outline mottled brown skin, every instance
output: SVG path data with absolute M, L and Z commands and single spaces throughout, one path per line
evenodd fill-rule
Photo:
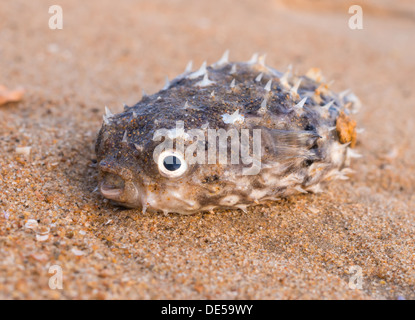
M 260 63 L 227 63 L 207 68 L 208 79 L 214 84 L 203 87 L 196 85 L 203 79 L 202 75 L 191 80 L 192 73 L 183 74 L 171 82 L 169 88 L 144 98 L 133 107 L 127 107 L 123 113 L 112 116 L 99 133 L 96 145 L 96 152 L 99 163 L 101 191 L 103 195 L 121 205 L 165 212 L 176 212 L 186 214 L 218 208 L 240 208 L 296 193 L 303 189 L 314 191 L 317 184 L 343 169 L 347 154 L 347 148 L 333 148 L 340 141 L 337 132 L 328 129 L 335 126 L 340 110 L 349 113 L 342 98 L 328 89 L 322 90 L 321 84 L 307 77 L 301 77 L 302 81 L 297 93 L 293 93 L 281 83 L 281 73 Z M 183 121 L 185 130 L 198 129 L 207 123 L 214 129 L 246 128 L 262 130 L 262 169 L 260 174 L 253 176 L 240 176 L 242 165 L 191 165 L 183 176 L 172 179 L 161 175 L 153 157 L 154 148 L 161 142 L 153 141 L 154 131 L 163 128 L 174 129 L 177 121 Z M 237 110 L 246 118 L 242 124 L 225 124 L 221 115 L 232 114 Z M 304 96 L 310 96 L 300 112 L 294 107 Z M 334 99 L 332 107 L 324 113 L 322 107 Z M 270 93 L 263 87 L 272 79 L 272 85 Z M 288 82 L 291 88 L 299 77 L 291 77 Z M 268 98 L 265 110 L 261 107 L 264 97 Z M 123 191 L 108 196 L 108 190 Z M 255 80 L 259 73 L 264 73 L 260 81 Z M 235 79 L 235 86 L 230 85 Z M 232 69 L 236 64 L 236 72 Z
M 354 148 L 356 144 L 357 138 L 356 126 L 356 122 L 353 120 L 343 112 L 340 112 L 340 114 L 336 121 L 336 129 L 339 137 L 339 141 L 343 144 L 350 143 L 351 148 Z

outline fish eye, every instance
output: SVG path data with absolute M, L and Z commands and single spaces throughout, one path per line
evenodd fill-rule
M 179 177 L 185 173 L 188 167 L 186 162 L 182 154 L 172 151 L 165 151 L 160 154 L 158 161 L 158 168 L 161 174 L 164 176 L 171 178 Z

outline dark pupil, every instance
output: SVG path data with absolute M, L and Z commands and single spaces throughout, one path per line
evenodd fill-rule
M 181 167 L 181 161 L 175 156 L 169 156 L 165 158 L 163 164 L 166 169 L 170 171 L 175 171 Z

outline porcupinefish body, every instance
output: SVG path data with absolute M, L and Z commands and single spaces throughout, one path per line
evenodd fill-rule
M 351 93 L 336 94 L 328 88 L 317 69 L 313 69 L 304 76 L 294 76 L 290 69 L 285 73 L 281 73 L 265 65 L 264 60 L 255 55 L 249 62 L 229 62 L 226 52 L 220 61 L 208 67 L 204 63 L 198 71 L 187 70 L 155 94 L 143 97 L 140 102 L 118 114 L 113 114 L 107 109 L 96 144 L 96 152 L 99 165 L 99 188 L 102 195 L 120 205 L 147 210 L 188 214 L 220 208 L 238 208 L 244 210 L 249 206 L 275 200 L 298 193 L 319 192 L 326 181 L 337 179 L 346 179 L 350 158 L 359 156 L 352 150 L 356 140 L 356 123 L 350 118 L 361 102 Z

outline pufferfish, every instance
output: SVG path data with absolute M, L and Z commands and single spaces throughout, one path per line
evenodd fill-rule
M 99 190 L 104 197 L 121 206 L 155 212 L 188 214 L 219 209 L 239 209 L 246 211 L 249 206 L 258 205 L 296 194 L 322 192 L 324 183 L 337 179 L 345 180 L 352 171 L 349 167 L 351 158 L 361 157 L 352 149 L 356 143 L 356 123 L 351 117 L 361 106 L 359 99 L 349 91 L 337 93 L 330 90 L 319 69 L 313 68 L 303 76 L 296 76 L 290 67 L 282 73 L 266 65 L 264 56 L 255 55 L 248 62 L 229 62 L 227 51 L 219 61 L 209 66 L 205 63 L 197 70 L 193 72 L 190 62 L 185 72 L 166 84 L 162 90 L 152 95 L 143 95 L 142 100 L 133 106 L 124 106 L 124 111 L 118 114 L 112 114 L 107 107 L 96 143 L 96 150 L 99 172 Z

